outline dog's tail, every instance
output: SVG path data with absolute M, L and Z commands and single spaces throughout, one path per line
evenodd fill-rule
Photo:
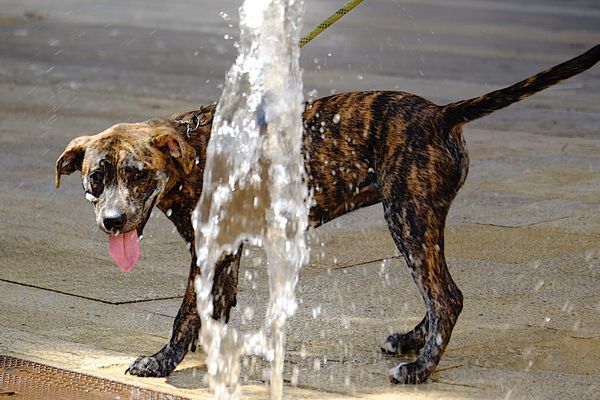
M 590 68 L 600 60 L 600 45 L 596 45 L 585 53 L 530 77 L 511 86 L 485 94 L 479 97 L 448 104 L 443 109 L 446 120 L 449 125 L 453 125 L 465 123 L 487 115 L 497 110 L 508 106 L 566 79 L 578 74 Z

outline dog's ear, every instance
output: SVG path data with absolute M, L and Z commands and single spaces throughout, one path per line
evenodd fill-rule
M 196 152 L 192 146 L 180 135 L 175 132 L 162 130 L 157 132 L 153 135 L 152 142 L 154 146 L 169 152 L 170 156 L 174 158 L 181 166 L 186 175 L 191 172 L 195 163 Z
M 55 184 L 56 188 L 60 188 L 60 179 L 62 175 L 68 175 L 77 170 L 81 170 L 83 158 L 84 158 L 85 150 L 91 138 L 90 136 L 83 136 L 74 139 L 69 143 L 63 153 L 56 161 Z

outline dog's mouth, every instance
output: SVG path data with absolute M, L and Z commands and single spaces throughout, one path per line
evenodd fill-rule
M 142 235 L 138 233 L 137 229 L 128 232 L 116 234 L 110 234 L 109 251 L 112 259 L 119 268 L 125 272 L 129 272 L 136 264 L 141 254 L 140 243 Z
M 141 255 L 141 241 L 143 237 L 143 230 L 150 217 L 151 213 L 152 212 L 148 211 L 143 219 L 135 228 L 125 232 L 111 233 L 109 231 L 109 254 L 118 267 L 125 272 L 129 272 L 135 266 Z M 148 210 L 152 210 L 156 202 L 156 197 L 152 201 Z

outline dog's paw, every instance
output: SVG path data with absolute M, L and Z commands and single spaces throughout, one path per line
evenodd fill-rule
M 430 374 L 428 369 L 427 369 L 418 361 L 414 362 L 408 363 L 401 363 L 388 371 L 388 378 L 392 384 L 419 384 L 425 382 Z
M 418 353 L 420 349 L 424 346 L 424 341 L 416 339 L 411 333 L 405 334 L 396 333 L 389 336 L 381 346 L 381 351 L 386 354 L 395 355 L 407 355 L 414 354 Z
M 380 346 L 382 352 L 386 354 L 393 355 L 399 354 L 398 353 L 398 349 L 397 342 L 392 340 L 390 340 L 391 336 Z
M 155 356 L 143 356 L 139 357 L 129 366 L 124 373 L 142 377 L 163 377 L 168 376 L 172 371 L 172 367 L 171 369 L 167 368 L 161 363 L 159 358 Z

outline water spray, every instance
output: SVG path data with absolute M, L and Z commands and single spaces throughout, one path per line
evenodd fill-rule
M 302 123 L 303 101 L 301 72 L 299 64 L 299 49 L 361 2 L 353 1 L 321 24 L 298 43 L 303 5 L 302 0 L 245 0 L 240 9 L 240 33 L 238 58 L 227 74 L 224 90 L 215 113 L 210 140 L 207 147 L 202 194 L 192 217 L 196 238 L 196 254 L 201 273 L 195 283 L 198 311 L 201 319 L 200 342 L 207 355 L 208 382 L 217 399 L 238 399 L 240 394 L 239 382 L 240 358 L 243 354 L 262 356 L 271 362 L 271 399 L 281 399 L 283 394 L 283 367 L 285 348 L 285 322 L 296 310 L 295 288 L 300 267 L 308 261 L 308 249 L 305 238 L 308 221 L 308 197 L 302 153 L 303 128 Z M 223 255 L 235 253 L 243 243 L 261 246 L 267 255 L 270 296 L 264 327 L 258 332 L 241 334 L 221 321 L 212 319 L 215 268 Z

